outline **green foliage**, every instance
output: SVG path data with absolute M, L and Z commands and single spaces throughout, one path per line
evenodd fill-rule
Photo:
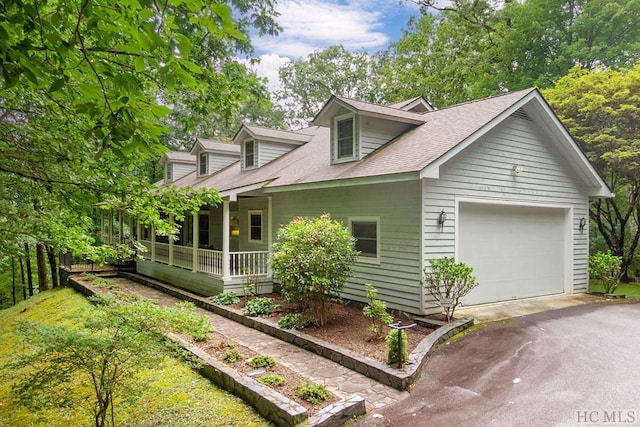
M 225 361 L 230 363 L 234 363 L 243 359 L 245 357 L 236 349 L 232 348 L 225 353 L 224 358 Z
M 70 405 L 80 397 L 64 393 L 69 382 L 79 382 L 94 391 L 91 406 L 96 426 L 114 425 L 114 402 L 117 397 L 134 396 L 136 383 L 134 374 L 141 368 L 153 367 L 157 362 L 159 355 L 166 354 L 165 332 L 186 332 L 195 337 L 202 337 L 212 330 L 210 322 L 197 314 L 193 305 L 182 304 L 170 309 L 162 308 L 147 300 L 133 297 L 116 296 L 111 293 L 93 299 L 95 306 L 91 313 L 85 312 L 78 320 L 79 324 L 73 328 L 63 325 L 46 325 L 20 320 L 16 324 L 16 333 L 21 336 L 30 352 L 18 356 L 5 366 L 14 369 L 22 369 L 28 366 L 35 368 L 31 374 L 20 379 L 14 386 L 14 391 L 21 404 L 31 407 L 54 404 L 65 401 Z
M 25 406 L 16 401 L 12 389 L 17 382 L 31 375 L 37 376 L 40 366 L 27 364 L 23 369 L 6 369 L 7 362 L 30 351 L 15 334 L 14 321 L 23 320 L 38 324 L 64 326 L 70 329 L 81 327 L 83 319 L 92 315 L 94 308 L 84 296 L 70 288 L 64 287 L 41 293 L 16 306 L 0 311 L 0 382 L 0 425 L 41 427 L 60 426 L 86 426 L 94 424 L 88 398 L 93 392 L 88 379 L 79 374 L 56 390 L 49 389 L 34 393 L 31 397 L 41 403 Z M 123 426 L 151 427 L 160 425 L 170 427 L 191 427 L 217 425 L 265 426 L 270 425 L 238 397 L 219 389 L 177 358 L 163 356 L 162 352 L 157 354 L 150 368 L 137 368 L 131 376 L 130 387 L 125 396 L 115 397 L 117 424 Z
M 451 321 L 456 308 L 459 304 L 461 298 L 478 285 L 471 267 L 461 262 L 457 263 L 454 257 L 431 260 L 431 268 L 424 268 L 424 285 L 434 299 L 444 310 L 448 322 Z
M 365 285 L 369 302 L 363 309 L 363 315 L 372 319 L 372 323 L 369 329 L 375 339 L 380 339 L 382 327 L 393 322 L 393 318 L 387 311 L 387 307 L 385 302 L 377 299 L 377 291 L 371 284 L 367 283 Z
M 388 49 L 379 71 L 381 82 L 377 84 L 389 100 L 399 100 L 421 95 L 439 107 L 534 86 L 549 87 L 577 63 L 591 69 L 599 64 L 611 69 L 632 66 L 640 57 L 640 3 L 636 0 L 540 0 L 510 1 L 498 8 L 490 1 L 456 0 L 450 2 L 443 8 L 435 0 L 419 0 L 424 9 L 438 9 L 440 13 L 424 13 L 418 18 L 412 19 L 402 38 Z
M 300 398 L 312 404 L 317 404 L 331 397 L 332 395 L 326 388 L 326 384 L 314 384 L 306 382 L 301 382 L 296 385 L 295 394 Z
M 286 379 L 282 375 L 271 373 L 260 376 L 260 377 L 256 380 L 262 384 L 274 387 L 278 387 L 283 385 L 286 383 Z
M 243 290 L 244 294 L 249 296 L 254 297 L 258 296 L 261 292 L 260 291 L 260 278 L 256 275 L 247 275 L 243 280 Z
M 280 308 L 279 304 L 274 303 L 273 299 L 268 297 L 256 297 L 248 300 L 242 310 L 243 314 L 250 316 L 255 316 L 268 315 L 272 312 Z
M 211 298 L 212 302 L 219 305 L 231 305 L 240 302 L 240 298 L 232 291 L 227 291 L 229 292 L 224 292 L 215 296 Z
M 627 69 L 596 68 L 591 71 L 577 66 L 557 82 L 554 88 L 542 92 L 575 139 L 613 191 L 614 198 L 597 198 L 590 206 L 590 218 L 595 224 L 597 232 L 613 255 L 621 257 L 621 269 L 622 281 L 627 279 L 640 239 L 640 230 L 635 219 L 639 217 L 640 183 L 640 129 L 637 124 L 640 113 L 640 61 L 634 67 Z
M 246 362 L 248 366 L 256 369 L 259 368 L 270 368 L 275 366 L 276 362 L 274 358 L 270 356 L 266 355 L 259 355 L 250 359 Z
M 315 218 L 296 218 L 278 231 L 277 240 L 273 247 L 271 265 L 275 275 L 280 282 L 283 296 L 290 302 L 296 302 L 310 305 L 316 319 L 321 326 L 325 326 L 329 299 L 338 298 L 345 283 L 353 274 L 352 265 L 355 261 L 358 252 L 354 248 L 355 240 L 347 228 L 337 221 L 331 219 L 330 215 L 326 214 Z
M 619 283 L 621 271 L 621 258 L 613 255 L 609 252 L 600 252 L 589 257 L 589 273 L 592 278 L 597 278 L 601 280 L 605 291 L 607 294 L 614 293 Z
M 402 339 L 402 365 L 408 360 L 409 355 L 407 347 L 407 334 L 396 329 L 392 329 L 388 334 L 386 338 L 386 342 L 388 349 L 388 359 L 387 363 L 391 365 L 391 364 L 398 363 L 399 358 L 398 347 L 398 337 L 400 332 Z
M 283 329 L 294 329 L 299 330 L 303 329 L 311 323 L 311 320 L 307 317 L 300 313 L 288 313 L 281 317 L 278 322 L 278 326 Z

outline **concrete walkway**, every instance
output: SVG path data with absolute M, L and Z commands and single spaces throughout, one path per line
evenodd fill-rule
M 356 394 L 365 399 L 367 411 L 379 409 L 408 397 L 408 392 L 402 392 L 382 384 L 329 360 L 266 334 L 205 310 L 197 308 L 200 313 L 209 317 L 216 331 L 229 339 L 258 353 L 272 356 L 282 365 L 315 382 L 325 384 L 332 393 L 341 398 L 346 399 Z M 170 306 L 180 301 L 160 291 L 145 286 L 124 278 L 109 279 L 125 290 L 136 293 L 144 297 L 155 301 L 161 305 Z
M 522 316 L 556 309 L 597 302 L 604 302 L 602 296 L 580 293 L 582 294 L 562 294 L 509 301 L 465 307 L 459 307 L 455 313 L 455 317 L 470 317 L 474 318 L 475 324 L 478 324 L 514 318 Z

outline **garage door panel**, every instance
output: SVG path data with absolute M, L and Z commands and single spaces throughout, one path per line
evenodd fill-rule
M 466 296 L 462 302 L 468 305 L 559 293 L 564 292 L 565 250 L 565 214 L 563 209 L 466 203 L 461 203 L 459 211 L 458 258 L 472 267 L 480 285 Z

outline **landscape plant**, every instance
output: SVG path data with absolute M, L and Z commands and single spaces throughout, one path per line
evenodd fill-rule
M 248 366 L 256 369 L 259 368 L 269 368 L 273 367 L 277 364 L 275 360 L 272 356 L 264 355 L 259 355 L 253 357 L 246 362 Z
M 622 261 L 620 257 L 612 255 L 610 251 L 606 252 L 599 252 L 596 254 L 589 257 L 589 273 L 591 278 L 597 278 L 601 280 L 606 294 L 610 294 L 614 293 L 619 284 L 621 272 L 621 267 Z
M 245 305 L 242 310 L 244 315 L 252 316 L 256 316 L 267 315 L 280 308 L 280 306 L 274 302 L 272 298 L 266 297 L 256 297 L 247 301 Z
M 352 266 L 358 253 L 355 249 L 355 239 L 343 224 L 331 218 L 328 213 L 314 218 L 297 217 L 278 231 L 277 240 L 273 247 L 271 266 L 277 279 L 281 284 L 281 291 L 286 300 L 308 306 L 315 321 L 323 327 L 326 323 L 330 300 L 339 298 L 345 283 L 353 274 Z
M 300 313 L 288 313 L 281 317 L 278 322 L 278 326 L 283 329 L 296 329 L 298 330 L 303 329 L 311 323 L 311 320 L 306 316 Z
M 301 382 L 296 385 L 295 394 L 300 398 L 312 404 L 318 404 L 332 396 L 330 392 L 326 388 L 326 384 L 314 384 L 306 382 Z
M 439 306 L 443 308 L 448 323 L 452 320 L 455 310 L 459 304 L 461 298 L 478 285 L 475 277 L 473 274 L 473 268 L 461 262 L 456 262 L 454 257 L 446 257 L 439 259 L 430 260 L 431 267 L 424 269 L 424 285 Z
M 377 291 L 371 284 L 367 283 L 365 285 L 369 302 L 363 309 L 363 315 L 372 319 L 372 323 L 369 328 L 370 331 L 373 335 L 372 339 L 379 339 L 381 336 L 382 327 L 393 322 L 393 317 L 387 311 L 387 306 L 385 302 L 377 299 Z
M 224 292 L 215 296 L 211 298 L 212 302 L 219 305 L 231 305 L 240 302 L 240 298 L 232 291 L 227 291 L 229 292 Z
M 29 375 L 24 376 L 14 385 L 14 393 L 21 404 L 36 407 L 41 405 L 78 404 L 89 399 L 95 426 L 115 426 L 115 398 L 135 398 L 138 385 L 135 375 L 140 369 L 152 367 L 158 363 L 158 358 L 167 353 L 170 347 L 166 342 L 165 334 L 169 332 L 186 332 L 196 339 L 203 339 L 213 329 L 208 319 L 196 314 L 193 304 L 181 304 L 173 308 L 163 308 L 146 299 L 109 293 L 103 296 L 92 297 L 96 307 L 79 317 L 79 323 L 72 327 L 63 324 L 49 325 L 20 321 L 16 325 L 16 333 L 21 336 L 28 351 L 16 357 L 4 367 L 13 369 L 32 368 Z M 69 382 L 83 385 L 94 392 L 91 397 L 70 394 Z
M 407 334 L 397 329 L 392 329 L 387 335 L 386 339 L 386 343 L 388 348 L 388 357 L 387 364 L 399 363 L 397 364 L 401 365 L 407 361 L 409 355 L 407 347 L 408 343 Z M 398 363 L 399 362 L 398 344 L 398 340 L 399 334 L 401 334 L 402 340 L 402 362 Z
M 286 378 L 281 375 L 273 373 L 269 373 L 261 376 L 256 380 L 262 384 L 274 387 L 278 387 L 284 385 L 286 382 Z

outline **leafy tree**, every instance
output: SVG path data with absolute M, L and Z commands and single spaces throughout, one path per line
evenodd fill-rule
M 387 311 L 387 307 L 386 302 L 377 299 L 377 290 L 370 284 L 366 282 L 365 286 L 369 303 L 363 307 L 363 315 L 369 318 L 371 318 L 372 322 L 369 329 L 372 334 L 373 334 L 372 339 L 379 339 L 381 336 L 382 327 L 389 324 L 393 321 L 393 317 Z
M 341 223 L 332 219 L 328 213 L 316 218 L 294 218 L 290 223 L 279 230 L 276 243 L 274 243 L 271 261 L 271 266 L 282 287 L 282 292 L 287 301 L 301 303 L 310 305 L 315 318 L 322 327 L 326 324 L 328 307 L 327 302 L 334 298 L 338 298 L 345 283 L 353 274 L 352 266 L 358 253 L 355 249 L 355 239 Z
M 620 257 L 613 256 L 610 252 L 605 253 L 599 252 L 589 257 L 589 273 L 591 278 L 597 278 L 602 281 L 605 293 L 610 294 L 614 292 L 618 285 L 620 277 L 621 267 L 621 261 Z
M 132 397 L 137 386 L 135 373 L 146 367 L 152 367 L 169 348 L 165 342 L 165 334 L 169 332 L 188 332 L 194 337 L 202 339 L 212 330 L 210 322 L 204 317 L 196 314 L 193 305 L 185 304 L 170 309 L 162 308 L 146 299 L 109 295 L 94 298 L 96 305 L 81 318 L 80 325 L 72 326 L 34 324 L 24 321 L 17 324 L 17 331 L 31 351 L 13 360 L 9 365 L 15 369 L 31 366 L 37 369 L 16 384 L 15 391 L 22 404 L 36 406 L 40 404 L 78 404 L 87 397 L 67 395 L 64 384 L 71 381 L 84 383 L 94 393 L 91 399 L 91 407 L 96 427 L 115 425 L 115 414 L 114 401 L 119 397 Z
M 628 279 L 630 269 L 640 238 L 640 124 L 640 62 L 632 68 L 618 71 L 610 68 L 598 68 L 590 70 L 579 67 L 572 69 L 568 75 L 558 80 L 554 88 L 542 92 L 573 136 L 614 192 L 615 198 L 595 200 L 590 209 L 590 216 L 612 254 L 622 259 L 621 271 L 623 281 Z
M 285 64 L 279 71 L 279 75 L 283 88 L 275 94 L 276 98 L 283 107 L 287 119 L 295 127 L 301 127 L 307 124 L 318 112 L 331 95 L 338 95 L 359 100 L 375 102 L 380 101 L 373 80 L 376 68 L 377 57 L 368 55 L 365 51 L 349 52 L 341 45 L 336 45 L 313 53 L 307 57 Z
M 422 95 L 440 107 L 468 100 L 533 86 L 548 87 L 577 63 L 589 68 L 602 64 L 615 68 L 632 66 L 640 57 L 640 0 L 541 0 L 507 1 L 498 9 L 491 1 L 459 0 L 444 3 L 431 0 L 417 0 L 425 13 L 417 20 L 412 21 L 400 41 L 392 45 L 386 54 L 387 60 L 382 70 L 386 98 L 393 100 Z M 429 14 L 430 9 L 436 9 L 439 13 L 435 15 Z
M 123 199 L 138 211 L 152 211 L 142 207 L 142 200 L 157 208 L 158 203 L 150 197 L 148 178 L 139 176 L 146 160 L 154 158 L 165 150 L 162 137 L 169 129 L 166 125 L 171 108 L 209 110 L 223 116 L 234 116 L 241 105 L 253 102 L 262 86 L 236 59 L 235 52 L 250 52 L 249 29 L 254 26 L 261 33 L 277 33 L 273 1 L 238 0 L 216 3 L 200 0 L 123 1 L 89 0 L 60 1 L 8 0 L 0 4 L 0 207 L 1 253 L 10 254 L 11 248 L 27 243 L 38 249 L 39 276 L 45 288 L 46 250 L 77 249 L 77 253 L 87 253 L 93 244 L 95 204 L 104 200 Z M 140 198 L 135 204 L 128 200 L 136 197 Z M 149 222 L 159 221 L 156 214 Z M 187 123 L 187 130 L 195 126 Z
M 461 262 L 456 262 L 454 257 L 445 257 L 441 259 L 435 259 L 430 261 L 431 266 L 424 269 L 424 285 L 434 299 L 436 303 L 443 308 L 448 322 L 452 320 L 455 310 L 459 304 L 461 298 L 478 285 L 475 277 L 473 274 L 473 268 Z

